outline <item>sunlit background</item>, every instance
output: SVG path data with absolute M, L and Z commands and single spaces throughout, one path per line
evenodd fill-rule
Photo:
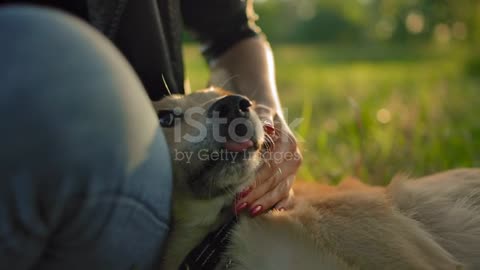
M 275 52 L 278 85 L 283 105 L 287 110 L 289 120 L 299 117 L 305 119 L 296 129 L 303 150 L 305 161 L 299 177 L 335 183 L 348 174 L 374 184 L 386 184 L 396 173 L 407 173 L 417 176 L 449 168 L 480 166 L 480 0 L 257 0 L 255 7 L 260 19 L 258 23 L 269 39 Z M 193 90 L 204 87 L 208 79 L 206 64 L 200 55 L 196 44 L 189 44 L 184 48 L 188 74 Z

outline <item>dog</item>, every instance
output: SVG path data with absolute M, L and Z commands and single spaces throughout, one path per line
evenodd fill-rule
M 353 179 L 343 181 L 337 187 L 299 181 L 294 186 L 296 196 L 293 208 L 282 212 L 274 210 L 255 218 L 244 215 L 234 216 L 232 209 L 236 194 L 253 183 L 256 169 L 263 163 L 262 154 L 265 150 L 265 134 L 260 120 L 252 108 L 253 103 L 245 97 L 211 87 L 185 96 L 173 95 L 154 103 L 169 147 L 172 160 L 174 182 L 172 216 L 172 226 L 163 261 L 163 269 L 256 269 L 266 270 L 301 269 L 333 269 L 337 270 L 364 269 L 420 269 L 424 270 L 461 269 L 480 269 L 480 169 L 457 169 L 414 180 L 407 177 L 397 177 L 386 187 L 373 187 Z M 221 244 L 208 242 L 222 234 Z M 197 259 L 189 260 L 195 251 L 199 250 Z M 216 257 L 213 265 L 207 260 Z

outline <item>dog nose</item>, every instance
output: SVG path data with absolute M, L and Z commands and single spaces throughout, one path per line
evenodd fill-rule
M 215 117 L 226 118 L 230 120 L 234 119 L 238 117 L 242 117 L 246 115 L 252 105 L 252 103 L 246 97 L 238 95 L 230 95 L 220 99 L 213 103 L 209 109 L 208 114 L 207 112 L 208 117 Z

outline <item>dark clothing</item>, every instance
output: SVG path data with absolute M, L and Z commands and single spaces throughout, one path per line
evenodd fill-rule
M 254 23 L 256 16 L 250 6 L 250 0 L 103 0 L 96 0 L 70 1 L 52 0 L 10 1 L 0 0 L 0 2 L 26 2 L 54 6 L 68 11 L 88 21 L 112 40 L 129 61 L 140 78 L 152 100 L 157 100 L 168 94 L 167 85 L 172 93 L 184 93 L 184 70 L 181 45 L 183 29 L 183 25 L 204 45 L 203 52 L 208 60 L 217 57 L 237 42 L 245 38 L 257 35 L 259 30 Z

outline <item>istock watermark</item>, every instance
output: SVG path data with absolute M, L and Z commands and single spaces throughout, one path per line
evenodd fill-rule
M 180 151 L 174 148 L 173 155 L 174 160 L 186 163 L 190 163 L 198 161 L 222 161 L 234 163 L 243 161 L 248 160 L 252 158 L 250 152 L 239 152 L 231 151 L 224 149 L 213 150 L 209 149 L 200 149 L 197 151 Z M 301 160 L 301 156 L 295 153 L 291 152 L 274 152 L 267 151 L 263 152 L 260 152 L 260 156 L 263 161 L 268 162 L 281 163 L 282 161 Z
M 253 137 L 256 132 L 255 128 L 261 128 L 263 122 L 251 113 L 249 113 L 244 116 L 231 118 L 222 116 L 219 112 L 214 112 L 208 115 L 206 108 L 195 106 L 184 110 L 178 107 L 168 111 L 167 115 L 162 113 L 162 117 L 168 117 L 168 122 L 172 121 L 168 127 L 173 129 L 174 138 L 174 142 L 177 143 L 184 141 L 191 143 L 198 143 L 211 138 L 216 142 L 220 143 L 224 143 L 228 141 L 241 142 Z M 291 139 L 287 134 L 286 130 L 288 129 L 293 131 L 300 126 L 304 119 L 297 117 L 288 122 L 288 108 L 283 109 L 282 120 L 277 120 L 273 123 L 277 131 L 276 133 L 279 140 L 287 141 Z M 296 141 L 301 142 L 304 140 L 300 136 L 296 135 Z

